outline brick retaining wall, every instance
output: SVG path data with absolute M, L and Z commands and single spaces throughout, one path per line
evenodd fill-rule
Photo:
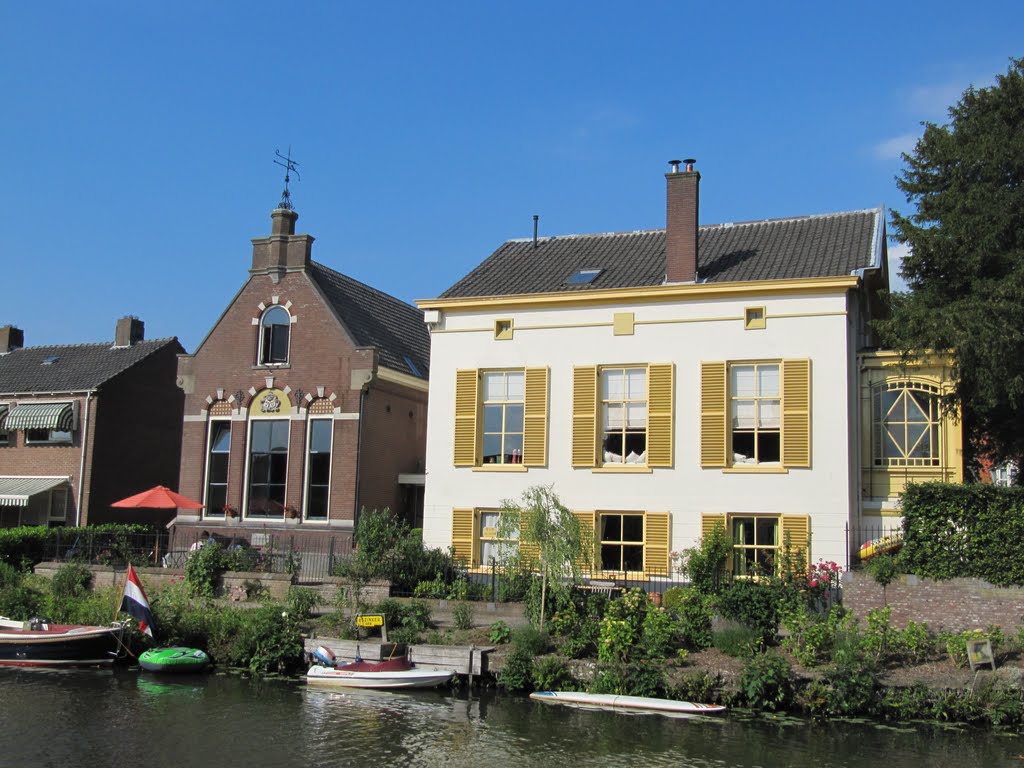
M 870 610 L 888 605 L 892 607 L 892 624 L 900 628 L 905 627 L 908 621 L 925 622 L 932 631 L 961 631 L 993 625 L 1000 625 L 1005 632 L 1012 632 L 1024 623 L 1024 589 L 1018 587 L 1000 588 L 979 579 L 960 578 L 943 581 L 909 575 L 899 576 L 883 590 L 869 575 L 859 571 L 843 573 L 842 582 L 842 604 L 862 619 Z

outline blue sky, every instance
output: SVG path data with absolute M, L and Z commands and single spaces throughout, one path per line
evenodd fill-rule
M 893 180 L 926 119 L 941 122 L 966 85 L 988 86 L 1023 50 L 1024 6 L 1021 2 L 804 4 L 646 2 L 302 2 L 108 3 L 6 4 L 0 38 L 3 266 L 0 323 L 19 326 L 30 346 L 111 340 L 116 319 L 129 313 L 145 320 L 147 338 L 175 336 L 192 352 L 247 277 L 252 238 L 266 235 L 284 180 L 273 154 L 291 147 L 302 179 L 291 184 L 300 231 L 315 236 L 314 259 L 408 301 L 436 296 L 508 238 L 531 236 L 533 214 L 539 214 L 542 236 L 664 227 L 664 177 L 669 159 L 695 157 L 702 175 L 701 223 L 737 221 L 906 204 Z

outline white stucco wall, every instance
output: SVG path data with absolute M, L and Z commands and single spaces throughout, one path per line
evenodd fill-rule
M 424 521 L 424 539 L 429 546 L 447 547 L 451 542 L 451 512 L 455 507 L 495 507 L 532 485 L 551 484 L 569 509 L 661 511 L 671 512 L 671 550 L 693 546 L 700 535 L 701 512 L 761 512 L 811 515 L 812 558 L 846 562 L 845 528 L 852 507 L 850 495 L 856 484 L 851 474 L 850 393 L 851 370 L 845 292 L 815 295 L 764 296 L 637 305 L 460 312 L 443 311 L 432 335 Z M 778 474 L 740 474 L 700 468 L 700 364 L 705 361 L 774 360 L 791 358 L 811 360 L 811 467 Z M 675 364 L 674 466 L 640 474 L 605 474 L 571 467 L 572 374 L 574 365 L 667 363 Z M 546 365 L 549 369 L 548 466 L 515 473 L 478 471 L 453 465 L 455 374 L 457 368 L 513 368 Z M 637 325 L 633 336 L 614 336 L 611 325 L 614 312 L 634 312 Z M 768 326 L 763 330 L 744 330 L 744 307 L 765 306 Z M 507 341 L 494 340 L 494 320 L 513 319 L 514 339 Z

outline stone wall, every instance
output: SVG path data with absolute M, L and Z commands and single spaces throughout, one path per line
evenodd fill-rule
M 842 604 L 863 619 L 869 610 L 889 605 L 892 609 L 892 624 L 897 627 L 905 627 L 908 621 L 925 622 L 932 631 L 961 631 L 993 625 L 1000 625 L 1005 632 L 1012 632 L 1024 623 L 1024 589 L 1017 587 L 1007 588 L 995 587 L 983 580 L 961 578 L 942 581 L 910 575 L 899 576 L 883 590 L 869 575 L 859 571 L 843 573 L 842 584 Z

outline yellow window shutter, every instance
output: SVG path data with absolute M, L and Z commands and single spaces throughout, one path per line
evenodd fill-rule
M 726 522 L 726 515 L 719 513 L 702 513 L 701 518 L 701 537 L 705 539 L 713 532 L 716 527 L 721 527 L 725 530 Z
M 519 551 L 522 562 L 532 568 L 536 567 L 539 563 L 539 548 L 536 543 L 523 541 L 523 534 L 529 534 L 523 520 L 521 518 L 520 523 L 520 536 Z
M 581 561 L 576 566 L 584 571 L 589 572 L 595 569 L 596 557 L 595 523 L 596 515 L 595 511 L 573 511 L 573 515 L 576 517 L 580 524 L 580 531 L 583 542 L 587 549 L 588 555 L 584 555 Z
M 547 465 L 546 448 L 547 444 L 546 433 L 548 418 L 548 369 L 542 367 L 525 369 L 524 437 L 523 464 L 527 466 L 543 466 Z
M 572 438 L 572 467 L 594 467 L 596 463 L 597 425 L 597 366 L 574 367 L 573 390 Z
M 659 575 L 668 575 L 670 568 L 670 512 L 646 512 L 645 520 L 644 572 L 646 576 Z
M 782 364 L 782 462 L 784 466 L 809 468 L 811 463 L 810 448 L 810 360 L 784 360 Z
M 469 567 L 477 565 L 478 540 L 476 534 L 476 511 L 471 508 L 455 508 L 452 514 L 452 545 L 455 558 Z
M 725 362 L 706 362 L 701 364 L 701 467 L 727 467 L 726 445 L 727 441 L 727 370 Z
M 792 555 L 801 550 L 807 564 L 810 564 L 810 518 L 806 515 L 782 515 L 782 540 L 779 544 L 791 547 Z
M 479 375 L 477 369 L 458 369 L 456 374 L 455 418 L 454 433 L 454 466 L 474 466 L 478 463 L 477 458 L 478 441 L 477 436 L 478 388 Z
M 647 438 L 647 465 L 653 467 L 671 467 L 673 463 L 673 414 L 674 392 L 674 366 L 670 364 L 651 364 L 648 368 L 648 415 Z

